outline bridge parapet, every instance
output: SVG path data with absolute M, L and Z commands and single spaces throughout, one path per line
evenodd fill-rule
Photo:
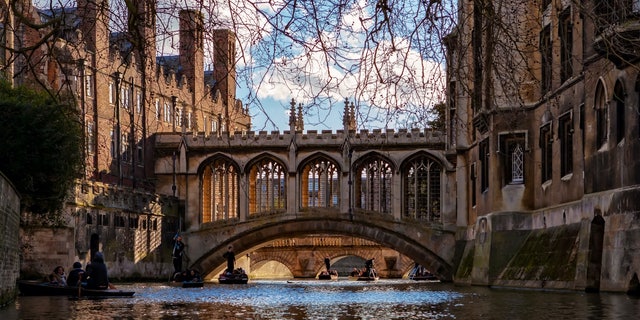
M 291 132 L 286 130 L 282 132 L 276 131 L 244 131 L 213 133 L 206 134 L 202 132 L 194 133 L 186 133 L 184 141 L 190 148 L 207 147 L 239 147 L 259 144 L 265 146 L 287 146 L 293 141 L 301 145 L 324 145 L 329 144 L 342 145 L 347 138 L 352 146 L 377 144 L 394 145 L 422 144 L 432 149 L 443 149 L 446 137 L 442 132 L 429 129 L 414 129 L 410 130 L 402 129 L 396 131 L 392 129 L 383 130 L 379 129 L 346 132 L 342 130 L 324 130 L 320 132 L 313 130 Z M 181 136 L 174 133 L 159 133 L 157 137 L 156 147 L 161 149 L 165 146 L 174 149 L 182 140 Z

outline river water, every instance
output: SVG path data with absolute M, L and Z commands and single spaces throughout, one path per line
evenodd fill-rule
M 382 280 L 375 282 L 360 282 L 341 279 L 337 281 L 289 280 L 256 280 L 244 285 L 227 285 L 208 283 L 202 288 L 177 288 L 157 283 L 133 284 L 118 284 L 119 289 L 136 291 L 135 296 L 128 298 L 94 299 L 71 299 L 67 297 L 20 297 L 13 303 L 0 310 L 0 319 L 248 319 L 640 319 L 640 299 L 621 294 L 602 293 L 590 294 L 574 292 L 538 291 L 459 286 L 448 283 L 435 283 L 406 280 Z

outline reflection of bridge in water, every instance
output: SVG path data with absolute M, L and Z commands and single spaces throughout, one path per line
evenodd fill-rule
M 448 160 L 455 158 L 455 154 L 447 154 L 444 149 L 445 137 L 432 130 L 370 131 L 341 130 L 304 133 L 295 129 L 293 118 L 291 131 L 266 133 L 244 132 L 216 134 L 212 136 L 161 134 L 156 137 L 156 173 L 159 188 L 164 194 L 174 192 L 184 206 L 184 235 L 192 266 L 211 278 L 221 271 L 225 261 L 222 256 L 228 245 L 233 245 L 237 256 L 256 254 L 267 244 L 293 238 L 299 239 L 312 235 L 342 236 L 363 239 L 396 251 L 396 256 L 380 252 L 377 261 L 389 274 L 402 275 L 415 260 L 446 281 L 452 279 L 457 217 L 454 198 L 446 196 L 455 194 L 455 165 Z M 304 250 L 298 254 L 286 249 L 287 253 L 256 256 L 259 261 L 281 261 L 293 274 L 308 277 L 320 271 L 322 254 Z M 335 258 L 352 255 L 366 257 L 372 253 L 355 249 L 334 247 L 331 256 Z M 345 119 L 345 129 L 351 120 Z
M 252 276 L 265 277 L 283 276 L 281 269 L 286 269 L 291 276 L 297 278 L 315 278 L 320 272 L 325 270 L 324 257 L 330 257 L 332 269 L 337 270 L 341 276 L 346 276 L 354 268 L 362 268 L 366 259 L 375 258 L 376 263 L 375 267 L 381 277 L 386 278 L 400 278 L 407 275 L 414 265 L 414 261 L 392 249 L 384 247 L 375 242 L 359 238 L 343 236 L 310 236 L 304 237 L 282 239 L 274 241 L 248 254 L 248 260 L 239 266 L 247 266 Z

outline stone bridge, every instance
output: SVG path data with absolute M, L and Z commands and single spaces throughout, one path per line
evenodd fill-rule
M 444 149 L 445 137 L 429 130 L 356 132 L 352 130 L 292 132 L 241 132 L 209 135 L 171 134 L 156 136 L 156 167 L 157 187 L 164 194 L 174 194 L 181 203 L 182 218 L 181 229 L 186 242 L 190 266 L 198 269 L 210 279 L 222 271 L 225 262 L 222 255 L 231 244 L 237 255 L 245 255 L 273 240 L 319 234 L 352 236 L 372 241 L 396 251 L 423 265 L 443 280 L 452 280 L 457 218 L 454 194 L 456 185 L 455 166 L 449 159 L 455 159 L 455 154 L 448 154 Z M 298 261 L 299 266 L 309 262 Z
M 188 254 L 192 261 L 191 267 L 203 271 L 207 279 L 215 278 L 225 267 L 225 260 L 222 256 L 228 246 L 233 245 L 236 254 L 244 255 L 254 251 L 266 242 L 285 238 L 319 234 L 326 234 L 352 236 L 369 240 L 394 250 L 427 268 L 443 280 L 452 280 L 452 265 L 455 243 L 455 231 L 433 227 L 429 227 L 414 223 L 399 221 L 379 215 L 353 214 L 353 218 L 340 214 L 306 214 L 267 216 L 232 224 L 215 224 L 204 226 L 199 230 L 184 233 L 187 244 Z M 298 261 L 299 266 L 307 268 L 308 261 Z M 279 261 L 289 265 L 296 264 L 289 261 Z M 308 267 L 314 270 L 318 267 Z
M 322 272 L 326 270 L 324 259 L 329 257 L 331 265 L 331 269 L 339 271 L 340 276 L 345 276 L 355 268 L 362 269 L 366 259 L 375 258 L 375 268 L 378 275 L 383 278 L 404 278 L 414 267 L 414 261 L 408 257 L 400 254 L 396 251 L 382 246 L 374 242 L 349 236 L 335 236 L 319 235 L 314 236 L 283 239 L 276 241 L 245 256 L 249 260 L 237 263 L 242 267 L 246 267 L 251 274 L 278 276 L 270 269 L 261 270 L 267 263 L 275 261 L 285 266 L 294 278 L 315 278 Z

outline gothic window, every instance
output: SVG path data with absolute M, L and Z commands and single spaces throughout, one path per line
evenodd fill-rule
M 365 160 L 365 162 L 356 167 L 354 171 L 355 175 L 355 207 L 363 210 L 372 211 L 383 213 L 391 213 L 392 185 L 393 170 L 390 164 L 384 159 L 380 157 L 374 157 Z
M 137 152 L 136 155 L 136 162 L 138 165 L 142 165 L 144 160 L 144 155 L 142 142 L 140 142 L 136 147 Z
M 314 207 L 337 208 L 339 205 L 340 192 L 339 173 L 338 169 L 334 162 L 328 160 L 323 158 L 316 158 L 305 165 L 302 169 L 300 185 L 301 205 L 303 208 L 308 207 Z
M 249 214 L 272 213 L 283 212 L 286 208 L 286 171 L 283 165 L 271 159 L 263 159 L 252 166 L 249 172 Z
M 470 179 L 471 183 L 470 187 L 471 195 L 471 203 L 472 207 L 475 207 L 477 203 L 477 195 L 476 191 L 477 185 L 477 167 L 476 163 L 472 163 L 470 167 Z
M 540 141 L 539 145 L 541 150 L 541 181 L 545 182 L 552 179 L 552 169 L 553 155 L 552 151 L 553 141 L 553 137 L 551 127 L 551 123 L 548 123 L 540 128 Z
M 478 157 L 480 162 L 480 184 L 481 192 L 487 191 L 489 187 L 489 160 L 490 156 L 489 141 L 488 137 L 479 143 L 479 153 Z
M 570 7 L 562 12 L 559 18 L 559 31 L 558 29 L 560 40 L 560 53 L 561 71 L 560 69 L 561 82 L 564 82 L 573 76 L 572 59 L 573 28 L 573 25 L 571 19 L 571 14 Z
M 159 99 L 155 99 L 155 104 L 154 102 L 155 108 L 155 119 L 160 121 L 161 117 L 160 100 Z
M 92 122 L 87 122 L 86 127 L 87 132 L 86 139 L 86 150 L 88 154 L 93 154 L 95 151 L 95 140 L 94 123 Z
M 228 160 L 224 158 L 217 158 L 204 169 L 202 176 L 202 202 L 203 204 L 202 217 L 202 223 L 239 218 L 239 202 L 239 177 L 237 168 Z
M 607 141 L 608 137 L 609 120 L 608 111 L 608 105 L 607 105 L 605 92 L 603 83 L 599 81 L 595 93 L 595 100 L 594 105 L 596 116 L 596 147 L 599 148 L 605 145 Z
M 598 19 L 596 21 L 596 27 L 598 32 L 602 32 L 608 25 L 622 22 L 633 15 L 639 10 L 637 0 L 596 0 L 594 11 Z
M 115 103 L 114 98 L 114 83 L 113 81 L 109 81 L 108 86 L 108 100 L 110 104 L 114 104 Z
M 132 229 L 138 229 L 139 225 L 139 220 L 137 216 L 131 216 L 128 218 L 129 224 L 129 228 Z
M 410 160 L 404 168 L 403 172 L 404 196 L 404 201 L 405 205 L 404 212 L 404 217 L 412 218 L 422 220 L 434 221 L 440 219 L 441 207 L 441 184 L 442 168 L 439 163 L 423 155 Z
M 625 135 L 626 128 L 625 127 L 625 100 L 626 94 L 623 86 L 621 82 L 617 80 L 614 90 L 614 94 L 613 99 L 615 104 L 616 112 L 616 140 L 618 143 L 622 141 Z
M 559 118 L 558 135 L 560 143 L 560 164 L 561 176 L 564 176 L 573 172 L 573 133 L 574 132 L 572 119 L 571 112 L 563 115 Z
M 125 221 L 126 221 L 124 216 L 120 215 L 116 215 L 114 219 L 114 227 L 120 228 L 124 228 L 126 225 L 125 226 Z
M 139 91 L 137 91 L 136 96 L 136 112 L 141 113 L 142 103 L 141 92 Z
M 526 148 L 526 137 L 524 133 L 517 133 L 513 134 L 504 134 L 500 135 L 500 154 L 502 155 L 504 174 L 504 180 L 505 184 L 520 184 L 524 183 L 524 176 L 525 160 L 524 156 Z
M 164 117 L 164 121 L 168 123 L 171 123 L 172 119 L 172 110 L 171 105 L 167 102 L 165 102 L 164 105 L 164 113 L 163 111 Z
M 129 110 L 130 104 L 130 92 L 127 87 L 127 85 L 123 83 L 121 87 L 121 104 L 123 108 Z
M 457 104 L 456 95 L 456 81 L 451 81 L 449 85 L 449 119 L 448 128 L 447 132 L 449 136 L 449 145 L 454 148 L 456 144 L 456 136 L 457 132 L 456 127 L 456 118 L 457 120 L 456 113 Z
M 542 31 L 540 38 L 540 48 L 542 61 L 541 62 L 541 89 L 542 93 L 546 93 L 551 89 L 552 77 L 552 55 L 551 30 L 549 26 L 546 26 Z
M 176 110 L 175 123 L 176 127 L 182 127 L 183 125 L 183 108 L 176 108 Z
M 130 157 L 129 138 L 129 134 L 127 133 L 123 133 L 121 137 L 121 155 L 122 159 L 124 162 L 128 162 L 131 160 Z
M 93 78 L 91 74 L 86 74 L 85 77 L 85 85 L 86 95 L 87 97 L 91 97 L 92 96 L 93 88 Z
M 107 214 L 98 213 L 98 218 L 97 225 L 102 226 L 109 226 L 109 218 Z
M 110 133 L 110 152 L 111 158 L 115 159 L 117 156 L 116 143 L 116 139 L 114 130 L 111 130 Z

